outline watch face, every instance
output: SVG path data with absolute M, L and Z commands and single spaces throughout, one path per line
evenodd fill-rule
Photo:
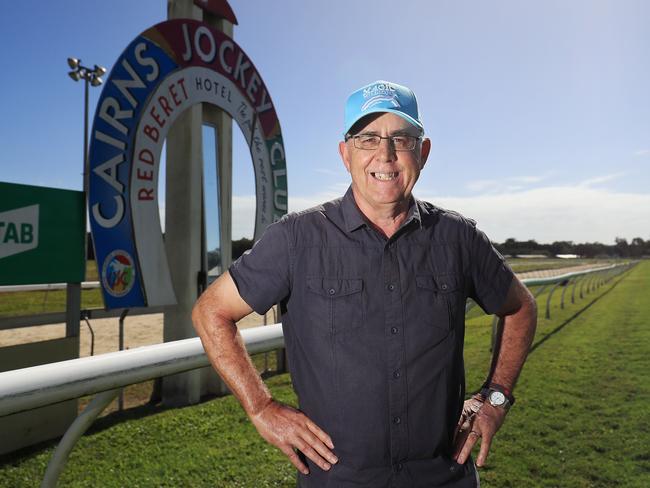
M 489 396 L 489 400 L 492 405 L 495 406 L 499 406 L 503 405 L 506 401 L 505 395 L 501 392 L 497 391 L 492 391 Z

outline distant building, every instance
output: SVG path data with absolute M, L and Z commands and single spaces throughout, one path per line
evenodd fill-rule
M 544 254 L 517 254 L 516 256 L 517 258 L 532 259 L 541 259 L 548 258 L 548 256 Z

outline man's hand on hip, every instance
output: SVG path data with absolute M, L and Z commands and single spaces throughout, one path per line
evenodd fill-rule
M 307 466 L 301 461 L 294 448 L 299 450 L 324 470 L 329 470 L 332 464 L 339 461 L 331 451 L 334 447 L 331 437 L 300 411 L 290 406 L 271 400 L 260 412 L 251 416 L 251 420 L 262 437 L 268 442 L 279 448 L 289 459 L 296 468 L 304 474 L 310 473 Z
M 464 464 L 467 460 L 479 438 L 481 439 L 480 449 L 476 464 L 479 467 L 484 466 L 492 440 L 492 439 L 503 423 L 507 412 L 505 409 L 492 406 L 488 403 L 474 397 L 466 401 L 454 437 L 454 450 L 453 459 L 459 464 Z

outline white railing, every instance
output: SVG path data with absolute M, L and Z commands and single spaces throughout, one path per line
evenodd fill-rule
M 91 394 L 98 393 L 66 431 L 49 463 L 41 487 L 54 487 L 70 453 L 77 441 L 92 424 L 97 417 L 118 395 L 122 387 L 160 377 L 201 368 L 210 365 L 199 338 L 182 340 L 54 363 L 0 373 L 0 416 L 32 409 Z M 244 329 L 240 332 L 249 354 L 271 351 L 283 347 L 284 343 L 281 323 Z
M 74 445 L 101 412 L 118 394 L 122 387 L 160 377 L 192 370 L 210 365 L 199 338 L 188 339 L 65 361 L 0 373 L 0 417 L 92 394 L 99 393 L 73 423 L 60 442 L 49 464 L 41 486 L 46 487 L 54 486 Z M 586 283 L 588 292 L 603 284 L 632 267 L 637 263 L 619 264 L 546 278 L 522 280 L 529 287 L 541 285 L 542 289 L 535 294 L 540 294 L 546 286 L 553 285 L 547 301 L 547 315 L 552 293 L 558 286 L 564 286 L 565 292 L 569 284 L 573 284 L 574 292 L 577 283 L 581 280 L 580 298 Z M 270 351 L 283 347 L 284 343 L 281 323 L 239 330 L 250 354 Z
M 199 337 L 158 344 L 82 358 L 47 364 L 0 373 L 0 416 L 11 414 L 130 385 L 157 378 L 209 366 L 209 362 L 205 354 Z M 244 329 L 240 331 L 249 353 L 266 352 L 283 347 L 284 342 L 280 323 L 264 326 Z
M 0 286 L 0 293 L 9 292 L 43 291 L 61 290 L 65 290 L 67 286 L 67 283 L 52 283 L 48 284 L 39 284 L 17 285 L 6 285 Z M 100 287 L 99 281 L 86 281 L 81 283 L 81 289 L 96 289 Z

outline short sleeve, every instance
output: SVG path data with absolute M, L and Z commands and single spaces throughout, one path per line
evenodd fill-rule
M 484 232 L 471 225 L 471 231 L 469 251 L 470 271 L 472 286 L 470 297 L 476 301 L 487 314 L 495 314 L 505 302 L 514 274 L 502 255 L 496 250 Z
M 286 226 L 280 221 L 270 225 L 265 231 L 259 241 L 254 244 L 253 248 L 247 251 L 230 266 L 229 272 L 243 300 L 256 312 L 260 314 L 266 313 L 274 304 L 278 303 L 288 295 L 290 290 L 289 278 L 290 272 L 289 251 Z

